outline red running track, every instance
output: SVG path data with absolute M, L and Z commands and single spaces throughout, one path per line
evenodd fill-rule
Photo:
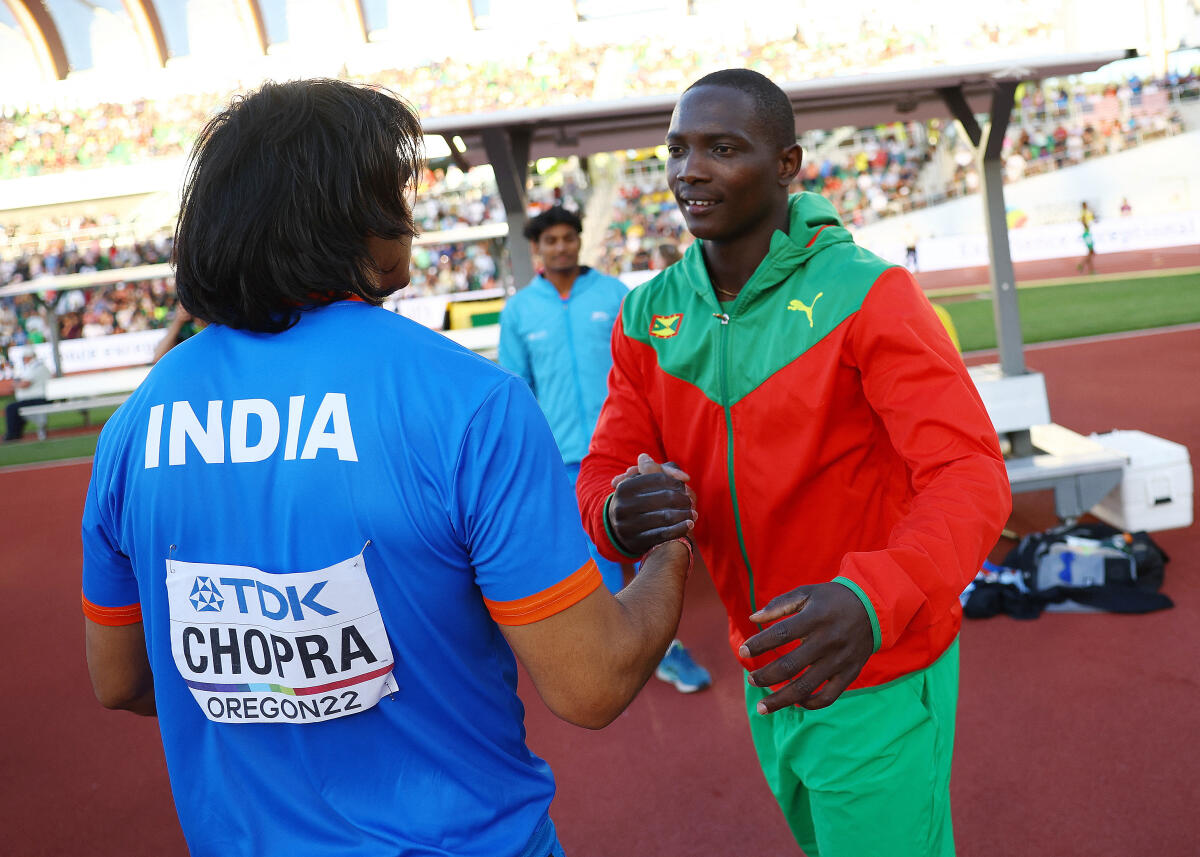
M 1151 271 L 1200 267 L 1200 245 L 1095 255 L 1094 264 L 1096 274 L 1141 273 Z M 988 266 L 939 271 L 920 272 L 915 275 L 923 289 L 932 290 L 947 288 L 990 285 L 990 274 Z M 1082 276 L 1077 268 L 1080 258 L 1069 258 L 1020 262 L 1013 264 L 1017 283 Z
M 953 795 L 959 853 L 965 857 L 1194 857 L 1200 838 L 1200 816 L 1193 809 L 1200 725 L 1200 534 L 1195 526 L 1156 535 L 1171 557 L 1165 590 L 1176 602 L 1175 609 L 1140 617 L 1050 614 L 1029 623 L 1003 617 L 966 623 L 962 636 L 962 682 Z M 0 473 L 7 699 L 0 712 L 0 854 L 170 857 L 187 853 L 177 828 L 154 722 L 101 710 L 92 698 L 83 662 L 78 587 L 80 552 L 76 531 L 89 467 L 71 466 Z M 716 675 L 713 689 L 687 697 L 653 680 L 627 712 L 602 733 L 574 729 L 555 719 L 524 683 L 529 742 L 556 770 L 560 791 L 552 810 L 570 857 L 652 854 L 656 857 L 798 855 L 753 759 L 742 703 L 740 674 L 726 646 L 723 611 L 707 578 L 691 580 L 680 636 Z M 1188 445 L 1193 461 L 1200 457 L 1200 330 L 1190 330 L 1029 349 L 1026 362 L 1045 374 L 1055 420 L 1083 433 L 1135 427 Z M 1022 533 L 1052 524 L 1050 497 L 1021 494 L 1010 526 Z

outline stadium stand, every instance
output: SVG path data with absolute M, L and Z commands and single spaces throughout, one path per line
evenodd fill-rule
M 798 80 L 858 72 L 866 66 L 876 71 L 918 68 L 922 65 L 1019 49 L 1026 52 L 1059 48 L 1052 14 L 1024 1 L 1021 9 L 998 23 L 973 24 L 964 31 L 930 30 L 868 16 L 836 33 L 781 25 L 765 37 L 760 29 L 729 32 L 728 27 L 712 26 L 707 37 L 687 41 L 668 32 L 653 38 L 646 36 L 593 45 L 574 38 L 539 45 L 525 57 L 471 61 L 449 57 L 408 68 L 385 68 L 368 75 L 347 76 L 366 82 L 387 86 L 404 95 L 425 116 L 474 113 L 619 97 L 630 94 L 676 93 L 706 70 L 727 65 L 746 65 L 779 80 Z M 0 123 L 0 179 L 183 154 L 213 108 L 227 100 L 231 91 L 180 94 L 166 100 L 139 100 L 130 104 L 81 104 L 49 110 L 18 104 L 4 105 Z
M 976 191 L 979 186 L 973 159 L 956 123 L 929 121 L 806 135 L 802 138 L 809 159 L 797 188 L 819 192 L 833 201 L 847 222 L 859 226 Z M 1111 154 L 1183 130 L 1179 102 L 1200 98 L 1200 77 L 1193 74 L 1155 81 L 1111 85 L 1095 93 L 1067 82 L 1047 87 L 1025 85 L 1004 144 L 1007 182 Z M 392 307 L 407 299 L 505 288 L 507 277 L 502 230 L 473 240 L 435 241 L 438 233 L 504 223 L 504 212 L 489 168 L 464 171 L 445 161 L 432 164 L 423 178 L 416 213 L 419 226 L 433 241 L 414 251 L 412 285 Z M 170 259 L 169 223 L 146 241 L 135 241 L 129 223 L 109 215 L 46 218 L 34 228 L 9 224 L 0 238 L 0 287 L 42 276 L 160 263 Z M 636 153 L 618 153 L 611 208 L 589 230 L 602 236 L 590 260 L 601 270 L 619 276 L 657 267 L 654 250 L 665 243 L 684 249 L 690 240 L 665 185 L 665 163 L 654 150 Z M 160 279 L 63 293 L 53 299 L 63 340 L 165 327 L 173 301 L 170 280 Z M 573 159 L 547 164 L 545 174 L 535 173 L 530 182 L 530 213 L 560 202 L 581 210 L 595 191 L 581 163 Z M 45 302 L 35 294 L 0 298 L 0 348 L 42 341 L 49 336 L 41 310 Z
M 629 39 L 626 31 L 618 41 L 593 45 L 572 37 L 554 43 L 544 42 L 524 56 L 477 60 L 448 57 L 407 68 L 386 68 L 357 79 L 390 87 L 410 100 L 424 116 L 483 112 L 622 96 L 633 91 L 643 94 L 677 92 L 706 70 L 725 65 L 747 65 L 782 81 L 858 72 L 867 65 L 876 70 L 915 68 L 932 60 L 941 62 L 1019 47 L 1026 51 L 1057 48 L 1052 14 L 1024 1 L 1018 13 L 998 17 L 1002 23 L 974 24 L 962 32 L 934 31 L 868 16 L 836 33 L 779 24 L 765 37 L 761 28 L 732 32 L 709 14 L 709 37 L 690 40 L 672 33 Z M 127 104 L 78 104 L 46 110 L 15 104 L 6 105 L 0 125 L 0 178 L 98 166 L 184 153 L 211 110 L 228 99 L 230 91 L 186 93 L 161 101 L 143 99 Z
M 169 277 L 161 276 L 132 284 L 121 282 L 100 288 L 24 294 L 0 297 L 0 348 L 43 342 L 51 338 L 45 309 L 52 309 L 59 323 L 58 338 L 66 340 L 157 328 L 167 325 L 169 311 L 174 304 L 173 286 Z M 165 232 L 156 240 L 129 244 L 107 243 L 98 238 L 57 238 L 43 243 L 37 235 L 27 236 L 28 245 L 38 249 L 0 260 L 0 287 L 60 275 L 77 274 L 161 264 L 169 261 L 171 240 Z
M 1060 44 L 1051 11 L 1027 1 L 989 24 L 972 23 L 932 30 L 891 17 L 848 20 L 837 28 L 781 23 L 729 31 L 696 3 L 689 22 L 709 21 L 709 29 L 629 39 L 627 31 L 589 42 L 583 24 L 561 41 L 540 43 L 525 55 L 471 59 L 448 58 L 346 76 L 395 88 L 429 117 L 641 94 L 677 92 L 700 73 L 718 65 L 747 65 L 782 80 L 838 75 L 867 65 L 877 72 L 1019 50 L 1053 49 Z M 91 104 L 62 97 L 51 107 L 0 105 L 0 180 L 182 157 L 211 111 L 229 97 L 229 90 L 179 93 L 167 98 Z M 980 181 L 957 124 L 934 121 L 804 134 L 808 164 L 796 189 L 817 191 L 831 199 L 849 224 L 860 226 L 975 191 Z M 1057 80 L 1022 85 L 1006 141 L 1006 170 L 1009 181 L 1127 148 L 1182 129 L 1176 105 L 1200 94 L 1196 70 L 1149 82 L 1134 76 L 1117 84 Z M 612 206 L 589 206 L 584 259 L 613 274 L 632 274 L 655 267 L 655 250 L 662 245 L 685 246 L 689 238 L 667 193 L 660 153 L 618 153 L 618 177 L 606 185 L 579 162 L 557 162 L 531 174 L 530 213 L 560 201 L 581 210 L 594 197 L 612 198 Z M 433 161 L 422 183 L 417 219 L 428 240 L 414 253 L 412 285 L 404 300 L 490 290 L 510 286 L 502 230 L 460 240 L 464 229 L 502 225 L 505 211 L 488 167 L 463 172 L 446 158 Z M 116 216 L 76 216 L 37 225 L 5 224 L 0 239 L 0 287 L 42 276 L 161 261 L 170 253 L 158 235 L 156 255 Z M 62 339 L 162 327 L 170 301 L 170 282 L 144 281 L 54 296 Z M 0 297 L 0 348 L 46 337 L 42 297 Z
M 803 135 L 806 163 L 795 189 L 819 192 L 833 202 L 846 222 L 859 227 L 979 191 L 979 178 L 972 149 L 957 123 L 934 120 L 857 129 L 842 129 L 830 135 Z M 1003 153 L 1007 183 L 1111 154 L 1182 132 L 1186 127 L 1178 108 L 1181 103 L 1200 100 L 1200 72 L 1139 84 L 1140 94 L 1123 99 L 1115 94 L 1115 84 L 1094 89 L 1074 81 L 1058 81 L 1043 85 L 1024 84 L 1021 104 L 1014 110 Z M 627 158 L 598 266 L 609 273 L 622 274 L 638 270 L 640 256 L 661 242 L 687 242 L 682 223 L 666 190 L 665 162 L 648 152 Z M 1039 116 L 1033 94 L 1052 96 Z

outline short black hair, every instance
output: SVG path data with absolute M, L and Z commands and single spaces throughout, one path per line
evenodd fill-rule
M 553 226 L 565 224 L 570 226 L 578 233 L 582 233 L 583 229 L 581 218 L 575 213 L 561 206 L 555 206 L 531 218 L 523 230 L 523 234 L 526 239 L 535 243 L 539 240 L 542 233 Z
M 176 290 L 181 304 L 193 315 L 205 321 L 261 332 L 279 332 L 297 323 L 302 310 L 351 295 L 378 306 L 388 294 L 378 286 L 379 270 L 366 247 L 369 234 L 390 240 L 417 233 L 405 191 L 416 184 L 423 161 L 423 138 L 417 113 L 389 90 L 326 79 L 267 83 L 255 92 L 239 96 L 204 126 L 193 148 L 175 238 Z
M 685 92 L 704 86 L 724 87 L 747 93 L 753 100 L 756 119 L 767 134 L 772 143 L 782 149 L 795 144 L 797 139 L 795 117 L 791 101 L 780 87 L 761 73 L 746 68 L 731 68 L 710 73 L 691 84 Z

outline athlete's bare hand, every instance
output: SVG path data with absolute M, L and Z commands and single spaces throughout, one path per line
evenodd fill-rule
M 857 676 L 872 652 L 873 640 L 869 618 L 865 608 L 853 591 L 838 582 L 799 587 L 774 599 L 748 618 L 757 623 L 776 622 L 745 641 L 739 652 L 742 657 L 756 657 L 795 640 L 804 641 L 799 646 L 751 674 L 751 682 L 762 688 L 788 682 L 784 687 L 763 699 L 758 706 L 759 714 L 765 714 L 796 704 L 808 709 L 824 708 L 834 702 Z
M 638 465 L 613 478 L 614 496 L 608 507 L 610 525 L 620 545 L 626 552 L 640 556 L 657 544 L 688 535 L 695 523 L 694 496 L 685 484 L 691 477 L 671 462 L 660 464 L 647 454 L 639 454 Z
M 690 479 L 689 475 L 672 462 L 664 462 L 661 466 L 664 473 L 685 483 L 685 490 L 693 505 L 692 517 L 694 522 L 698 520 L 698 512 L 695 507 L 696 501 L 696 494 L 690 485 L 686 484 Z M 615 488 L 622 482 L 631 477 L 639 474 L 639 468 L 636 464 L 627 468 L 625 472 L 612 478 L 611 485 Z

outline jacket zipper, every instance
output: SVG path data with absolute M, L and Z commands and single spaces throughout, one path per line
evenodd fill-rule
M 712 314 L 720 320 L 721 326 L 718 351 L 720 386 L 721 399 L 725 418 L 727 441 L 727 475 L 739 548 L 747 571 L 751 612 L 757 612 L 754 576 L 747 552 L 742 528 L 735 479 L 734 448 L 732 417 L 727 385 L 729 350 L 728 346 L 730 315 L 723 312 Z

